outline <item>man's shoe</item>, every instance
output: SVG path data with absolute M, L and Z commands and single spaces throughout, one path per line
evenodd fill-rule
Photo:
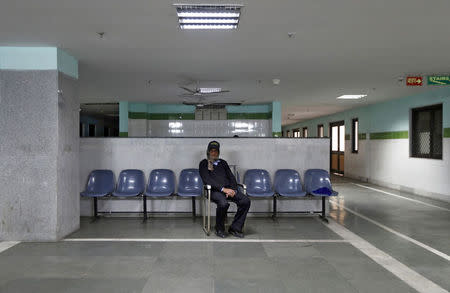
M 228 233 L 238 238 L 244 238 L 244 234 L 243 233 L 230 228 L 229 228 L 228 232 L 230 232 Z
M 220 230 L 216 230 L 216 235 L 221 238 L 225 238 L 226 236 L 225 232 Z

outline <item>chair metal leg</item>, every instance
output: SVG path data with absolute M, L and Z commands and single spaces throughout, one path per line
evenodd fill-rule
M 97 219 L 98 217 L 98 201 L 97 197 L 95 197 L 93 198 L 94 204 L 94 219 Z
M 208 209 L 208 213 L 207 226 L 208 224 L 207 230 L 207 234 L 209 237 L 211 230 L 211 192 L 212 191 L 208 190 L 208 206 L 207 211 Z
M 196 216 L 196 208 L 195 197 L 192 197 L 192 216 L 194 220 Z
M 327 223 L 329 222 L 327 218 L 326 217 L 326 201 L 324 196 L 322 196 L 322 212 L 320 216 L 321 220 Z
M 272 219 L 275 220 L 277 216 L 277 197 L 278 196 L 274 195 L 273 200 L 273 212 Z
M 143 220 L 144 222 L 147 221 L 148 218 L 147 213 L 147 196 L 145 195 L 143 195 Z
M 211 225 L 210 221 L 211 213 L 211 203 L 210 199 L 211 197 L 210 190 L 207 190 L 206 193 L 206 197 L 204 193 L 202 197 L 203 209 L 203 229 L 207 236 L 209 236 L 211 231 Z

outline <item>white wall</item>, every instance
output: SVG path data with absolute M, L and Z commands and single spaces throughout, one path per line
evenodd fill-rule
M 166 168 L 173 170 L 178 178 L 181 170 L 185 168 L 197 168 L 200 161 L 206 157 L 206 149 L 208 142 L 215 138 L 80 138 L 80 189 L 84 189 L 88 175 L 93 169 L 111 169 L 117 177 L 121 170 L 130 168 L 143 170 L 147 180 L 151 169 Z M 231 164 L 237 164 L 242 179 L 245 170 L 254 168 L 268 169 L 272 177 L 277 169 L 287 168 L 296 169 L 302 177 L 306 169 L 317 168 L 329 170 L 329 139 L 296 139 L 270 138 L 217 138 L 221 145 L 221 157 Z M 179 211 L 190 211 L 191 201 L 183 200 L 152 200 L 148 210 Z M 130 200 L 110 201 L 100 201 L 99 209 L 118 211 L 142 211 L 141 201 Z M 303 211 L 320 210 L 319 201 L 292 200 L 280 202 L 280 210 L 299 210 Z M 252 208 L 261 211 L 271 211 L 271 200 L 258 200 L 252 203 Z M 81 200 L 81 215 L 91 215 L 91 206 L 89 200 Z
M 272 120 L 262 119 L 230 120 L 158 120 L 136 119 L 129 119 L 128 126 L 128 137 L 208 137 L 212 136 L 223 137 L 232 137 L 235 135 L 242 137 L 272 137 Z

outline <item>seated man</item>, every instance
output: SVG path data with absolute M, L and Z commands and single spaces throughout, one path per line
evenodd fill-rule
M 250 199 L 239 191 L 235 177 L 231 171 L 229 166 L 225 160 L 219 159 L 220 145 L 217 141 L 212 141 L 208 144 L 207 153 L 207 159 L 202 160 L 199 165 L 199 170 L 204 184 L 211 185 L 211 200 L 217 204 L 216 215 L 216 235 L 223 238 L 226 237 L 224 223 L 227 212 L 230 205 L 228 201 L 236 203 L 237 207 L 237 211 L 233 222 L 229 228 L 228 232 L 233 235 L 240 238 L 244 237 L 242 230 L 250 204 Z

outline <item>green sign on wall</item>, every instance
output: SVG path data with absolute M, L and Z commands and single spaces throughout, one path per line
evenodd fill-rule
M 450 75 L 437 75 L 435 76 L 428 76 L 428 85 L 450 85 Z

